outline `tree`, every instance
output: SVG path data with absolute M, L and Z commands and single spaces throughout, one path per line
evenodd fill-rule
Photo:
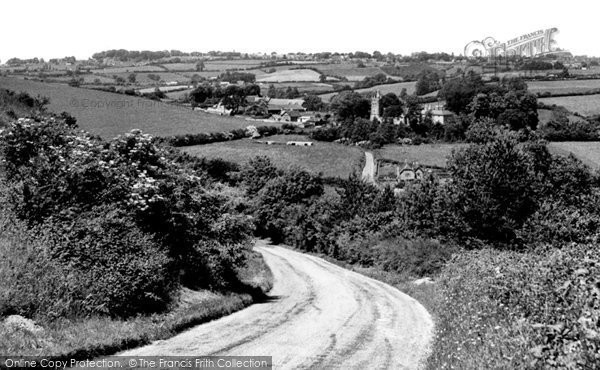
M 520 228 L 528 217 L 535 211 L 536 203 L 534 189 L 536 179 L 530 169 L 528 156 L 518 146 L 518 142 L 509 135 L 504 133 L 488 143 L 471 145 L 467 148 L 453 153 L 448 162 L 448 168 L 453 180 L 450 187 L 457 200 L 455 207 L 458 213 L 468 227 L 471 235 L 484 240 L 503 242 L 510 242 L 514 238 L 516 229 Z
M 257 156 L 249 161 L 247 165 L 242 170 L 241 174 L 242 180 L 246 188 L 246 192 L 250 195 L 255 195 L 264 187 L 269 180 L 279 176 L 279 170 L 274 166 L 269 158 L 265 156 Z
M 330 103 L 331 110 L 335 113 L 338 120 L 353 120 L 357 118 L 368 118 L 370 111 L 370 101 L 358 93 L 351 91 L 344 91 L 335 96 Z
M 134 73 L 132 73 L 128 75 L 128 82 L 132 84 L 134 84 L 136 81 L 136 74 Z
M 307 95 L 304 99 L 303 107 L 307 109 L 309 111 L 321 111 L 324 107 L 325 105 L 320 97 L 316 95 L 310 94 L 312 95 Z
M 484 85 L 481 76 L 477 75 L 471 71 L 463 77 L 456 79 L 446 81 L 439 92 L 438 96 L 446 101 L 446 108 L 457 114 L 464 113 L 467 109 L 467 107 L 472 101 L 478 92 L 482 91 Z
M 198 61 L 195 66 L 197 72 L 200 72 L 204 70 L 205 69 L 205 65 L 203 61 L 201 60 L 202 61 Z
M 439 82 L 440 78 L 436 72 L 426 70 L 420 74 L 415 87 L 415 91 L 416 95 L 424 95 L 440 89 L 440 84 Z

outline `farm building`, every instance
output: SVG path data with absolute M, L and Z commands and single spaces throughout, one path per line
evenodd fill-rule
M 298 122 L 302 115 L 299 111 L 283 111 L 280 117 L 280 120 L 286 122 Z
M 313 142 L 295 141 L 289 141 L 285 144 L 295 146 L 312 146 L 313 144 Z

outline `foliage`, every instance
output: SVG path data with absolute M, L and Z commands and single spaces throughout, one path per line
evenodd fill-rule
M 204 173 L 197 172 L 186 163 L 177 162 L 169 149 L 155 145 L 152 138 L 137 131 L 121 136 L 110 142 L 104 142 L 79 131 L 65 120 L 53 117 L 42 117 L 35 119 L 21 119 L 13 123 L 0 134 L 1 153 L 10 199 L 10 210 L 31 226 L 48 233 L 47 253 L 50 259 L 74 273 L 76 285 L 64 294 L 69 303 L 68 313 L 74 315 L 92 313 L 120 316 L 166 308 L 174 288 L 180 285 L 225 288 L 235 280 L 232 269 L 240 265 L 251 227 L 245 217 L 237 215 L 229 206 L 227 196 L 214 189 Z M 16 311 L 44 311 L 43 307 L 14 307 Z
M 369 116 L 370 106 L 370 101 L 358 93 L 350 91 L 344 91 L 334 97 L 330 103 L 330 107 L 340 121 L 349 120 L 353 120 L 357 118 L 366 118 Z
M 434 356 L 429 359 L 428 366 L 434 368 L 593 368 L 597 364 L 600 341 L 597 324 L 600 317 L 599 304 L 600 295 L 597 284 L 599 253 L 593 245 L 570 244 L 559 250 L 541 249 L 527 254 L 486 250 L 464 253 L 452 260 L 439 278 L 439 301 L 432 305 L 439 317 Z

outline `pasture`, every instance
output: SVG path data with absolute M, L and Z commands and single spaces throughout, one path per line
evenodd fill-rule
M 327 83 L 311 82 L 292 82 L 288 83 L 271 83 L 273 84 L 262 83 L 260 84 L 261 88 L 261 94 L 266 97 L 270 84 L 277 88 L 285 88 L 289 87 L 293 88 L 297 88 L 300 93 L 309 92 L 307 91 L 321 93 L 333 91 L 333 86 Z
M 309 69 L 289 69 L 287 70 L 280 70 L 276 72 L 262 75 L 257 77 L 256 81 L 259 82 L 319 82 L 320 75 L 319 73 Z
M 383 96 L 384 95 L 391 92 L 397 94 L 395 95 L 400 95 L 402 89 L 406 89 L 407 94 L 412 94 L 415 92 L 415 88 L 416 82 L 402 82 L 390 84 L 379 85 L 368 88 L 353 90 L 359 93 L 366 93 L 373 92 L 379 90 Z M 324 102 L 328 102 L 338 93 L 337 92 L 324 94 L 319 95 Z
M 381 68 L 374 66 L 368 66 L 360 68 L 356 64 L 344 63 L 338 64 L 325 64 L 315 65 L 315 68 L 319 69 L 322 73 L 328 76 L 337 76 L 344 77 L 350 81 L 362 81 L 367 77 L 371 77 L 381 73 L 386 74 Z
M 585 116 L 597 115 L 600 114 L 600 94 L 596 95 L 570 96 L 543 98 L 539 98 L 538 101 L 548 105 L 553 105 L 562 106 L 572 112 L 575 112 Z
M 268 156 L 277 167 L 286 168 L 293 166 L 298 166 L 310 172 L 317 173 L 322 173 L 324 177 L 337 177 L 346 178 L 354 171 L 361 172 L 364 160 L 364 151 L 358 147 L 326 142 L 315 142 L 313 146 L 305 147 L 282 145 L 267 145 L 257 141 L 274 141 L 284 143 L 288 141 L 313 141 L 304 136 L 298 135 L 277 135 L 257 140 L 247 139 L 186 147 L 180 149 L 191 155 L 213 159 L 218 158 L 244 165 L 250 159 L 256 156 Z
M 528 81 L 528 90 L 533 93 L 538 93 L 549 92 L 553 94 L 559 94 L 580 93 L 595 89 L 600 89 L 600 79 L 592 79 L 588 80 L 572 80 L 550 81 Z
M 551 153 L 561 155 L 568 155 L 571 153 L 591 168 L 595 170 L 600 169 L 600 142 L 552 142 L 547 145 Z
M 137 97 L 82 88 L 74 88 L 66 85 L 41 83 L 32 81 L 9 78 L 0 78 L 0 87 L 18 92 L 24 91 L 34 96 L 39 95 L 50 98 L 49 110 L 58 113 L 66 111 L 76 117 L 81 128 L 104 138 L 111 138 L 134 129 L 140 129 L 144 132 L 156 136 L 167 136 L 192 133 L 227 131 L 238 128 L 242 128 L 256 124 L 240 118 L 213 115 L 178 106 L 168 104 Z M 261 123 L 262 126 L 270 123 Z
M 454 149 L 459 149 L 467 146 L 467 144 L 457 144 L 433 144 L 411 145 L 386 145 L 382 148 L 375 151 L 376 158 L 381 159 L 387 159 L 409 163 L 416 162 L 421 165 L 428 166 L 441 167 L 445 168 L 446 166 L 447 159 L 451 154 Z

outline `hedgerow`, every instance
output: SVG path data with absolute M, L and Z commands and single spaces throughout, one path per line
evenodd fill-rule
M 232 208 L 229 195 L 204 172 L 179 157 L 169 148 L 158 145 L 151 137 L 136 130 L 105 142 L 77 129 L 73 122 L 57 117 L 41 117 L 15 120 L 0 133 L 0 153 L 4 180 L 7 188 L 2 208 L 45 236 L 43 250 L 35 251 L 55 268 L 48 273 L 61 274 L 65 283 L 63 304 L 58 316 L 95 314 L 122 316 L 162 310 L 168 306 L 173 292 L 180 286 L 227 289 L 236 284 L 235 268 L 244 263 L 244 252 L 248 249 L 252 226 L 247 218 Z M 29 317 L 48 314 L 52 308 L 44 305 L 30 293 L 30 300 L 14 299 L 14 290 L 1 305 L 4 311 L 22 314 Z M 16 291 L 23 288 L 18 276 L 28 275 L 29 263 L 12 264 L 10 287 Z M 9 248 L 20 248 L 17 243 Z

